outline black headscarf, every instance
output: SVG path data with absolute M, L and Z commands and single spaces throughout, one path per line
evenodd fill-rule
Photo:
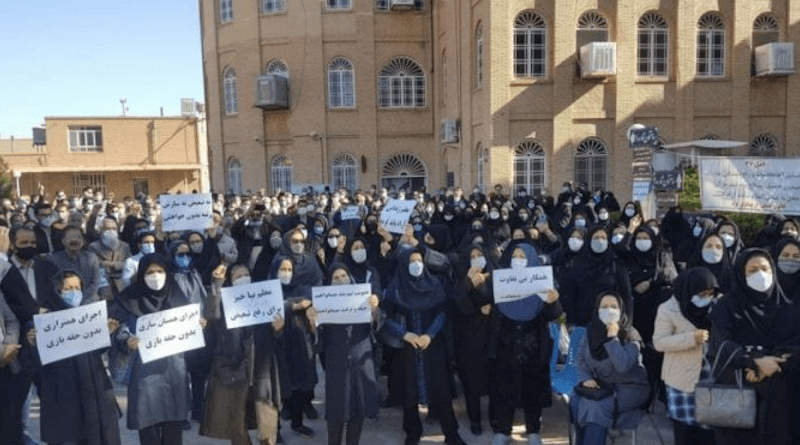
M 424 257 L 424 252 L 419 249 L 405 249 L 398 254 L 398 261 L 394 276 L 383 296 L 392 300 L 394 304 L 407 309 L 416 310 L 424 310 L 432 308 L 445 302 L 446 296 L 441 282 L 425 266 L 420 277 L 413 277 L 409 271 L 410 256 L 414 253 L 418 253 Z
M 790 300 L 799 303 L 798 298 L 800 295 L 800 271 L 790 274 L 785 273 L 778 267 L 776 267 L 777 272 L 778 282 Z M 779 241 L 772 249 L 772 258 L 777 263 L 780 255 L 786 246 L 793 245 L 800 249 L 800 242 L 786 238 Z
M 603 360 L 609 357 L 603 345 L 612 339 L 607 336 L 607 330 L 606 326 L 599 318 L 599 306 L 603 297 L 608 296 L 614 296 L 619 304 L 620 312 L 619 331 L 617 337 L 621 343 L 628 341 L 641 341 L 639 334 L 631 325 L 630 321 L 626 314 L 627 312 L 622 296 L 615 291 L 604 291 L 597 295 L 591 320 L 589 324 L 587 333 L 590 352 L 592 356 L 595 360 Z
M 170 271 L 170 267 L 166 258 L 158 254 L 150 254 L 142 257 L 137 273 L 137 281 L 125 289 L 118 299 L 120 304 L 130 312 L 137 316 L 161 311 L 185 305 L 190 303 L 174 279 Z M 153 263 L 160 266 L 166 271 L 166 279 L 164 287 L 157 291 L 151 289 L 146 285 L 145 276 L 148 269 Z
M 713 273 L 717 279 L 721 290 L 725 293 L 732 285 L 731 279 L 732 271 L 731 259 L 729 255 L 723 241 L 716 233 L 707 233 L 698 244 L 688 263 L 689 267 L 705 267 Z M 711 264 L 705 261 L 702 255 L 702 249 L 707 240 L 713 236 L 718 238 L 722 244 L 723 252 L 721 261 L 716 264 Z
M 711 319 L 708 317 L 711 306 L 707 306 L 703 308 L 699 308 L 691 302 L 692 297 L 707 289 L 718 289 L 718 285 L 716 277 L 706 267 L 695 267 L 680 273 L 674 284 L 674 294 L 680 308 L 681 313 L 697 328 L 709 330 L 711 326 Z
M 606 232 L 602 226 L 597 226 L 587 231 L 582 249 L 575 258 L 573 265 L 573 269 L 588 277 L 596 277 L 604 271 L 608 269 L 617 258 L 611 247 L 610 239 L 609 238 L 608 247 L 603 253 L 596 253 L 591 248 L 591 244 L 592 236 L 598 232 Z

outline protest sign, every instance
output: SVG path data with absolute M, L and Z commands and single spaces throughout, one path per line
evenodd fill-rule
M 417 204 L 416 200 L 401 200 L 391 199 L 382 210 L 380 216 L 380 223 L 388 232 L 392 233 L 403 234 L 406 226 L 409 222 L 410 215 Z
M 331 286 L 312 287 L 312 293 L 313 305 L 317 312 L 317 324 L 347 324 L 370 323 L 372 319 L 371 307 L 368 302 L 368 298 L 372 293 L 370 284 L 357 284 L 355 285 Z
M 520 300 L 535 294 L 544 294 L 551 289 L 554 289 L 553 274 L 552 266 L 545 266 L 541 267 L 498 269 L 493 272 L 494 303 L 505 303 Z
M 162 230 L 166 232 L 190 230 L 196 230 L 200 231 L 213 226 L 213 213 L 212 198 L 210 194 L 183 194 L 179 195 L 163 195 L 159 197 L 159 202 L 161 206 Z
M 136 335 L 139 339 L 139 351 L 143 364 L 159 359 L 187 351 L 201 348 L 205 346 L 203 332 L 200 322 L 200 304 L 191 304 L 167 310 L 140 316 L 136 323 Z
M 36 329 L 36 343 L 42 365 L 44 365 L 81 354 L 110 346 L 110 336 L 108 328 L 107 306 L 105 301 L 99 302 L 64 310 L 34 315 L 34 325 Z
M 677 191 L 682 190 L 682 176 L 680 171 L 655 171 L 653 177 L 653 187 L 655 190 L 670 191 Z
M 699 171 L 701 203 L 704 210 L 758 213 L 773 213 L 800 214 L 800 163 L 799 159 L 777 158 L 765 158 L 743 157 L 739 158 L 723 157 L 706 157 L 700 159 Z
M 638 201 L 643 202 L 647 200 L 649 195 L 651 183 L 650 181 L 644 181 L 634 180 L 633 185 L 632 197 L 632 201 Z
M 659 136 L 660 132 L 658 127 L 646 126 L 632 127 L 628 130 L 629 147 L 633 148 L 648 147 L 653 147 L 657 145 L 659 141 Z
M 356 219 L 360 219 L 359 210 L 358 206 L 349 206 L 341 209 L 341 220 L 343 221 Z
M 268 280 L 244 285 L 221 288 L 221 297 L 225 315 L 225 321 L 228 329 L 232 329 L 271 322 L 278 317 L 284 318 L 284 304 L 282 288 L 279 280 Z

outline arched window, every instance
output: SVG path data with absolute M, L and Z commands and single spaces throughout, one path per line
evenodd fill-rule
M 714 13 L 707 13 L 702 16 L 698 22 L 697 47 L 697 75 L 705 77 L 716 76 L 723 76 L 725 73 L 725 35 L 724 22 L 718 14 Z
M 480 191 L 485 191 L 486 187 L 488 170 L 489 164 L 489 152 L 487 148 L 479 144 L 477 151 L 478 156 L 477 161 L 477 182 L 476 184 Z
M 338 153 L 333 160 L 331 169 L 332 186 L 334 190 L 346 189 L 353 192 L 357 189 L 357 166 L 356 159 L 351 155 L 347 153 Z
M 484 37 L 482 24 L 479 23 L 477 27 L 475 41 L 475 85 L 478 87 L 482 86 L 484 73 Z
M 595 42 L 607 42 L 609 38 L 609 29 L 608 22 L 604 16 L 595 11 L 587 11 L 578 19 L 577 34 L 577 48 L 579 49 L 587 44 Z
M 388 188 L 393 187 L 398 190 L 404 188 L 408 191 L 414 191 L 426 185 L 427 179 L 427 170 L 423 162 L 417 156 L 405 153 L 401 153 L 393 156 L 384 164 L 381 174 L 382 186 Z
M 268 63 L 265 69 L 264 74 L 271 75 L 279 75 L 284 77 L 289 78 L 289 69 L 287 64 L 283 61 L 279 59 L 275 59 Z
M 238 114 L 238 91 L 236 71 L 231 67 L 226 67 L 223 72 L 223 83 L 224 103 L 225 115 Z
M 538 194 L 544 188 L 545 180 L 545 151 L 541 144 L 535 141 L 527 140 L 522 142 L 515 148 L 513 157 L 514 179 L 514 193 L 520 188 L 524 188 L 529 193 L 533 193 Z
M 667 21 L 657 12 L 650 11 L 642 15 L 638 23 L 638 41 L 637 72 L 639 76 L 668 76 L 669 54 L 669 33 Z
M 780 32 L 777 18 L 773 15 L 769 13 L 763 13 L 756 18 L 753 25 L 752 44 L 753 49 L 768 43 L 779 42 L 780 40 Z
M 350 60 L 340 57 L 332 60 L 328 66 L 328 103 L 330 108 L 355 108 L 354 70 L 353 65 Z
M 777 140 L 774 135 L 767 133 L 761 133 L 753 138 L 749 147 L 749 155 L 754 156 L 777 156 L 778 146 Z
M 426 107 L 426 84 L 424 72 L 417 63 L 410 59 L 403 57 L 398 57 L 393 59 L 382 68 L 378 77 L 379 93 L 379 108 L 395 108 Z
M 263 13 L 268 14 L 272 14 L 285 11 L 286 7 L 285 0 L 262 0 L 262 9 Z
M 594 190 L 599 187 L 606 191 L 607 173 L 607 161 L 608 151 L 606 145 L 601 139 L 595 137 L 591 137 L 583 140 L 578 146 L 575 158 L 575 183 L 588 183 L 588 190 Z
M 238 159 L 232 157 L 228 164 L 228 189 L 230 193 L 235 194 L 241 194 L 243 189 L 242 180 L 242 174 L 241 165 Z
M 538 14 L 531 10 L 527 10 L 520 13 L 514 21 L 514 75 L 518 77 L 544 77 L 546 73 L 547 54 L 546 37 L 546 25 L 544 19 Z
M 293 166 L 291 160 L 281 154 L 274 156 L 271 165 L 272 192 L 275 193 L 280 190 L 287 191 L 291 190 L 293 179 Z
M 225 23 L 229 22 L 233 20 L 233 0 L 219 0 L 219 19 L 220 23 Z

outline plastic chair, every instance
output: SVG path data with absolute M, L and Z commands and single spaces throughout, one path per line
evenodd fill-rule
M 557 362 L 558 350 L 555 346 L 551 360 L 551 387 L 553 392 L 568 402 L 574 391 L 574 387 L 578 382 L 577 359 L 578 351 L 582 340 L 585 334 L 585 327 L 575 327 L 570 335 L 570 343 L 566 362 L 562 369 L 558 369 Z M 550 333 L 557 343 L 560 338 L 560 329 L 558 325 L 552 324 L 550 328 Z

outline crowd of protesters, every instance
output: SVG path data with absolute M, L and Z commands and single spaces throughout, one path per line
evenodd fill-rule
M 553 328 L 565 338 L 577 329 L 585 331 L 576 349 L 578 377 L 570 413 L 581 445 L 605 444 L 609 428 L 633 422 L 660 398 L 673 424 L 675 444 L 799 444 L 800 322 L 800 223 L 789 216 L 769 215 L 761 232 L 747 246 L 736 223 L 722 216 L 685 215 L 673 207 L 662 219 L 645 219 L 637 202 L 620 205 L 612 193 L 566 182 L 557 197 L 495 186 L 491 192 L 450 188 L 436 191 L 372 188 L 367 190 L 213 196 L 213 226 L 197 231 L 163 232 L 158 200 L 148 196 L 118 198 L 89 189 L 71 198 L 62 191 L 0 201 L 0 442 L 19 445 L 33 442 L 25 427 L 33 391 L 41 402 L 41 440 L 52 445 L 112 445 L 121 443 L 114 384 L 128 386 L 127 428 L 138 431 L 141 444 L 182 444 L 182 432 L 192 419 L 200 423 L 199 434 L 248 445 L 252 428 L 263 445 L 283 442 L 282 419 L 296 436 L 315 436 L 303 419 L 316 419 L 315 392 L 324 391 L 328 445 L 358 445 L 365 419 L 376 419 L 381 408 L 402 406 L 405 445 L 418 444 L 423 432 L 419 406 L 440 423 L 446 445 L 464 445 L 453 407 L 459 381 L 472 435 L 481 436 L 488 425 L 493 445 L 509 444 L 517 407 L 522 409 L 528 444 L 541 444 L 542 409 L 551 404 L 551 363 L 554 351 Z M 112 347 L 43 365 L 37 353 L 33 315 L 107 300 Z M 735 371 L 742 370 L 759 397 L 755 429 L 712 428 L 696 422 L 693 389 L 709 373 L 708 359 L 731 363 L 719 378 L 724 382 L 735 382 Z M 137 353 L 136 318 L 192 303 L 201 304 L 205 348 L 145 363 Z M 221 288 L 278 279 L 285 299 L 285 316 L 271 323 L 236 329 L 226 329 Z M 370 284 L 372 323 L 318 325 L 310 290 L 317 285 Z M 497 269 L 553 266 L 555 288 L 511 302 L 494 303 L 492 275 Z M 403 234 L 391 234 L 380 223 L 380 211 L 392 198 L 418 202 Z M 318 388 L 317 361 L 325 372 L 325 388 Z M 485 413 L 480 404 L 485 395 L 490 403 Z

